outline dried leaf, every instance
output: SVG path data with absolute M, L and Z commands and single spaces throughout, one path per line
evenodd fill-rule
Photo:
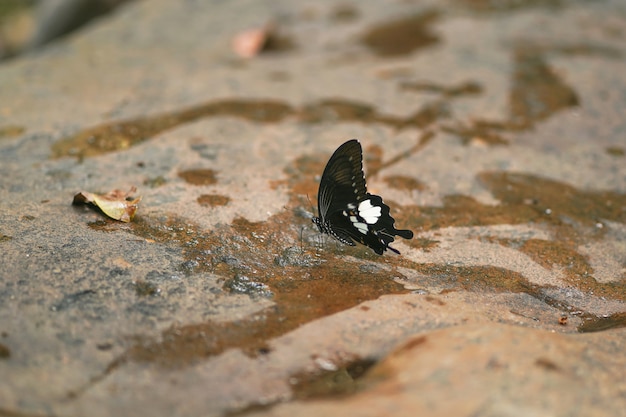
M 134 216 L 137 210 L 139 201 L 141 200 L 141 196 L 134 199 L 128 196 L 136 192 L 136 188 L 132 186 L 128 193 L 120 190 L 115 190 L 103 195 L 92 193 L 82 191 L 75 195 L 73 200 L 73 204 L 92 204 L 98 207 L 103 213 L 112 218 L 124 222 L 130 222 Z
M 235 53 L 241 57 L 246 58 L 251 58 L 265 52 L 273 51 L 275 52 L 288 50 L 293 47 L 291 40 L 281 35 L 279 28 L 275 22 L 270 21 L 261 26 L 240 32 L 233 37 L 232 42 L 232 47 Z
M 234 52 L 238 55 L 245 58 L 250 58 L 259 54 L 265 44 L 269 34 L 267 25 L 266 27 L 251 29 L 244 31 L 238 34 L 233 38 L 232 45 Z

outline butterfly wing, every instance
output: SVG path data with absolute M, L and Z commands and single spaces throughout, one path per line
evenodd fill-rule
M 369 247 L 381 256 L 387 249 L 399 254 L 399 251 L 388 245 L 395 240 L 395 236 L 399 236 L 407 239 L 413 238 L 413 232 L 409 230 L 395 228 L 395 220 L 390 214 L 390 208 L 385 204 L 380 196 L 367 193 L 362 200 L 355 204 L 350 202 L 346 210 L 338 211 L 330 214 L 329 218 L 329 222 L 334 232 L 343 234 L 360 243 Z
M 326 220 L 328 215 L 338 210 L 342 210 L 351 202 L 357 201 L 362 198 L 367 194 L 365 180 L 362 165 L 362 149 L 358 140 L 353 139 L 344 143 L 334 152 L 326 166 L 322 175 L 318 195 L 318 209 L 322 221 Z
M 320 217 L 312 219 L 322 232 L 329 234 L 344 243 L 354 246 L 354 240 L 369 247 L 379 254 L 388 249 L 400 253 L 388 245 L 394 241 L 396 235 L 409 239 L 413 237 L 413 233 L 409 230 L 399 230 L 394 227 L 395 220 L 390 216 L 390 208 L 384 204 L 381 197 L 367 193 L 366 184 L 362 164 L 362 149 L 358 140 L 352 139 L 339 147 L 332 155 L 324 170 L 320 183 L 318 195 L 318 208 Z

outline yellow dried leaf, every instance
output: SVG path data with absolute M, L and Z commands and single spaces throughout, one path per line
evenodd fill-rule
M 128 193 L 120 190 L 115 190 L 103 195 L 92 193 L 82 191 L 74 196 L 73 204 L 78 204 L 87 203 L 95 205 L 105 214 L 109 217 L 124 222 L 130 222 L 136 213 L 141 196 L 131 200 L 129 196 L 137 191 L 135 187 L 131 187 Z

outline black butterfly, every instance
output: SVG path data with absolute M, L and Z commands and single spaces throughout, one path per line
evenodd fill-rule
M 408 239 L 413 238 L 413 232 L 409 230 L 399 230 L 394 227 L 395 220 L 390 216 L 390 207 L 384 204 L 381 197 L 367 192 L 365 179 L 362 166 L 362 149 L 358 140 L 353 139 L 346 142 L 335 151 L 328 162 L 321 178 L 318 194 L 318 203 L 319 217 L 312 217 L 313 223 L 317 225 L 320 232 L 328 234 L 345 244 L 355 246 L 354 240 L 373 249 L 377 254 L 382 255 L 387 248 L 399 255 L 399 251 L 389 246 L 396 235 Z

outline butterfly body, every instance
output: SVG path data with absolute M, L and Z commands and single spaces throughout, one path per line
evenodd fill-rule
M 320 232 L 328 234 L 343 243 L 354 247 L 356 241 L 371 248 L 380 255 L 388 249 L 398 254 L 400 252 L 388 245 L 398 236 L 408 239 L 413 238 L 413 232 L 409 230 L 399 230 L 394 227 L 395 220 L 391 217 L 389 206 L 385 205 L 380 196 L 368 193 L 362 166 L 362 150 L 359 141 L 354 139 L 343 144 L 334 152 L 326 166 L 321 179 L 318 195 L 318 203 L 319 217 L 313 217 L 312 222 L 317 225 Z

